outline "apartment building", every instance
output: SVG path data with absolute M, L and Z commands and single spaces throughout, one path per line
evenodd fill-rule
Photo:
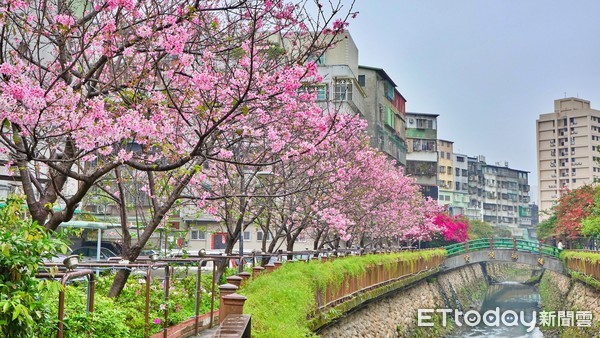
M 438 167 L 437 136 L 437 120 L 438 114 L 418 113 L 407 113 L 407 128 L 406 133 L 408 150 L 407 159 L 406 173 L 416 179 L 416 183 L 420 185 L 425 196 L 438 200 L 438 195 L 437 179 Z
M 358 61 L 358 49 L 351 36 L 347 31 L 334 48 L 329 48 L 325 52 L 317 61 L 318 69 L 319 73 L 322 77 L 322 82 L 312 89 L 317 90 L 317 100 L 324 104 L 326 109 L 335 109 L 343 113 L 356 114 L 365 119 L 365 103 L 366 93 L 358 81 L 359 68 Z
M 367 120 L 368 125 L 367 129 L 368 133 L 371 137 L 371 146 L 383 152 L 396 161 L 402 166 L 406 167 L 406 155 L 407 151 L 406 142 L 406 109 L 405 111 L 406 100 L 397 89 L 395 83 L 383 69 L 379 68 L 364 66 L 359 66 L 358 82 L 367 94 L 365 101 L 365 109 L 362 116 Z
M 469 198 L 468 187 L 469 189 L 468 162 L 468 156 L 461 154 L 453 153 L 454 181 L 454 187 L 451 199 L 452 203 L 449 209 L 452 215 L 463 215 L 468 216 Z
M 476 157 L 467 157 L 468 177 L 468 186 L 469 202 L 466 214 L 467 217 L 474 220 L 483 220 L 482 209 L 483 204 L 482 200 L 484 195 L 484 190 L 485 182 L 482 174 L 482 166 L 486 163 L 483 154 Z
M 561 189 L 575 189 L 583 185 L 593 183 L 600 175 L 598 148 L 600 144 L 600 110 L 591 109 L 590 101 L 571 97 L 554 101 L 554 112 L 546 114 L 541 114 L 536 122 L 538 173 L 538 188 L 540 220 L 547 218 L 544 211 L 549 211 L 555 204 L 560 195 Z
M 445 206 L 450 209 L 453 201 L 454 183 L 454 172 L 453 145 L 453 141 L 441 140 L 437 140 L 438 162 L 438 187 L 439 191 L 438 196 L 438 203 L 443 206 Z
M 468 157 L 469 189 L 469 205 L 468 216 L 473 219 L 479 219 L 489 223 L 496 227 L 500 227 L 511 231 L 513 236 L 531 238 L 533 234 L 529 193 L 530 189 L 528 182 L 528 172 L 520 170 L 509 168 L 508 162 L 500 163 L 494 165 L 486 164 L 484 156 Z M 479 218 L 474 210 L 479 209 Z

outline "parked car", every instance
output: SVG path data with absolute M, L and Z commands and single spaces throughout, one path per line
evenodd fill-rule
M 71 254 L 74 255 L 79 255 L 82 259 L 82 261 L 97 261 L 98 256 L 97 253 L 97 246 L 83 246 L 73 250 Z M 109 258 L 118 256 L 116 253 L 109 249 L 101 246 L 100 251 L 100 260 L 106 260 Z
M 118 255 L 121 255 L 122 250 L 122 246 L 120 243 L 112 241 L 102 241 L 101 243 L 101 247 L 109 250 Z M 97 241 L 84 241 L 81 246 L 83 247 L 90 246 L 96 247 L 97 245 Z

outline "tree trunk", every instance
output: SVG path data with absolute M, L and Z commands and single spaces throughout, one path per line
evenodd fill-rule
M 288 236 L 288 240 L 286 242 L 286 250 L 289 252 L 293 252 L 295 239 L 294 241 L 293 236 Z M 293 260 L 293 254 L 288 254 L 288 260 Z
M 130 274 L 130 270 L 126 269 L 121 269 L 117 271 L 110 289 L 108 295 L 109 298 L 115 298 L 119 296 L 125 285 Z
M 228 259 L 220 259 L 215 262 L 215 264 L 217 268 L 215 274 L 215 281 L 219 284 L 220 284 L 221 276 L 223 275 L 224 271 L 228 266 Z M 237 254 L 232 252 L 234 246 L 238 239 L 238 236 L 235 236 L 235 232 L 231 239 L 228 235 L 225 251 L 226 255 L 230 255 Z M 243 263 L 240 259 L 239 264 L 243 264 Z

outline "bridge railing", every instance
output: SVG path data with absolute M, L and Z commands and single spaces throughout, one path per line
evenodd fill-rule
M 518 251 L 522 251 L 554 257 L 558 257 L 558 249 L 552 246 L 539 242 L 521 239 L 514 237 L 512 238 L 486 238 L 473 240 L 461 243 L 453 244 L 445 247 L 449 256 L 464 254 L 470 251 L 502 249 L 506 249 Z

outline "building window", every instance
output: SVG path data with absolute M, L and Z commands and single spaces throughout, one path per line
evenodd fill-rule
M 324 65 L 325 61 L 325 57 L 324 54 L 320 54 L 322 55 L 313 55 L 309 56 L 307 61 L 309 62 L 313 61 L 318 65 Z
M 389 126 L 393 128 L 395 128 L 395 115 L 393 111 L 390 107 L 385 107 L 386 117 L 385 123 Z
M 414 152 L 425 151 L 436 151 L 436 143 L 434 140 L 414 139 L 413 142 L 413 150 Z
M 206 232 L 195 229 L 196 230 L 191 230 L 191 240 L 206 240 Z
M 444 166 L 439 166 L 439 173 L 441 173 L 445 174 L 446 172 L 446 167 Z
M 316 100 L 319 101 L 324 101 L 328 100 L 328 86 L 325 84 L 321 85 L 311 85 L 303 86 L 299 88 L 299 92 L 303 92 L 314 93 L 316 92 Z
M 262 241 L 264 236 L 264 233 L 261 231 L 257 231 L 257 241 Z M 270 233 L 267 233 L 266 240 L 271 240 L 271 238 Z
M 449 152 L 446 152 L 446 158 L 450 159 L 451 157 Z
M 440 156 L 440 158 L 444 159 L 442 158 L 444 158 L 444 154 L 446 153 L 443 152 L 439 152 Z
M 339 79 L 335 81 L 335 83 L 334 100 L 339 101 L 345 101 L 352 100 L 352 81 L 349 79 Z
M 455 176 L 460 176 L 460 169 L 459 168 L 455 168 Z
M 457 162 L 464 162 L 464 157 L 460 156 L 457 157 Z
M 385 94 L 386 98 L 390 101 L 393 101 L 394 97 L 394 86 L 392 86 L 389 82 L 385 82 Z
M 317 101 L 324 101 L 328 100 L 328 94 L 327 85 L 318 85 L 320 86 L 316 86 L 317 97 Z
M 251 240 L 251 232 L 249 231 L 244 231 L 244 234 L 243 239 L 246 240 Z
M 358 83 L 361 87 L 365 87 L 365 75 L 358 75 Z
M 418 118 L 417 120 L 416 118 L 416 128 L 419 129 L 433 129 L 433 120 L 423 119 Z

